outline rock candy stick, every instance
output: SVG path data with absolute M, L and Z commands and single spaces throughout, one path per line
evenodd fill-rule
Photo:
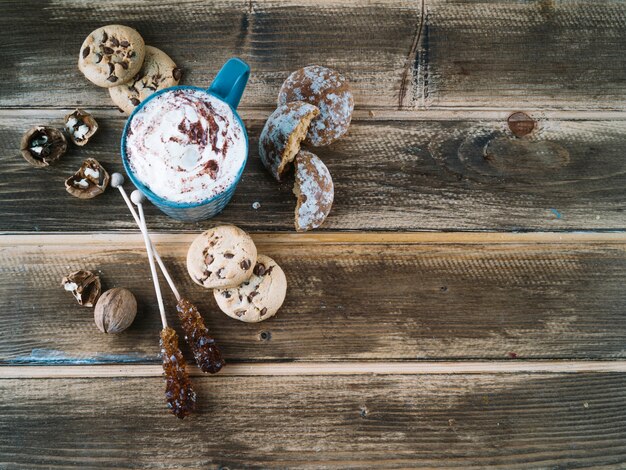
M 140 226 L 149 260 L 150 267 L 158 302 L 163 328 L 161 332 L 161 349 L 164 371 L 166 379 L 166 399 L 169 407 L 175 416 L 182 419 L 194 410 L 196 402 L 196 394 L 192 387 L 186 368 L 185 360 L 178 346 L 178 338 L 176 332 L 168 326 L 153 254 L 145 223 L 145 218 L 142 205 L 145 197 L 136 189 L 131 195 L 131 199 L 137 206 L 139 214 Z

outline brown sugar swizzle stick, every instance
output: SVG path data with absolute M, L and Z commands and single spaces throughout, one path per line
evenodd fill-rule
M 196 394 L 192 387 L 186 368 L 185 360 L 178 346 L 178 338 L 175 330 L 168 326 L 153 255 L 150 240 L 145 230 L 141 230 L 148 255 L 151 273 L 153 280 L 163 327 L 160 335 L 161 343 L 163 367 L 166 379 L 166 397 L 168 405 L 172 411 L 181 420 L 195 409 L 196 401 Z M 144 216 L 142 204 L 145 197 L 138 191 L 134 191 L 131 195 L 131 199 L 137 206 L 139 214 L 140 222 L 144 222 Z M 145 225 L 141 223 L 140 227 Z
M 215 341 L 210 335 L 198 310 L 189 300 L 182 298 L 176 288 L 168 271 L 155 248 L 150 241 L 154 256 L 177 301 L 177 311 L 186 335 L 186 339 L 194 355 L 195 360 L 198 366 L 203 372 L 216 373 L 222 368 L 225 363 L 223 359 L 219 348 Z M 123 187 L 124 179 L 120 173 L 114 173 L 111 177 L 111 186 L 118 188 L 137 224 L 150 240 L 145 223 L 142 223 L 132 205 Z

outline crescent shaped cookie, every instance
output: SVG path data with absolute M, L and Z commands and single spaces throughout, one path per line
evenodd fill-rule
M 298 232 L 307 231 L 319 227 L 323 223 L 330 212 L 334 198 L 334 187 L 331 175 L 325 164 L 315 154 L 302 149 L 296 156 L 295 161 L 296 169 L 293 193 L 297 196 L 297 204 L 295 212 L 295 227 Z

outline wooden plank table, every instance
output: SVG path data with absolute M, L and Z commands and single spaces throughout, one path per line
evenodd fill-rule
M 626 196 L 626 2 L 610 0 L 542 1 L 512 0 L 328 0 L 118 1 L 101 2 L 4 0 L 0 5 L 0 235 L 0 468 L 404 468 L 409 467 L 626 468 L 626 220 L 623 209 Z M 240 110 L 250 135 L 250 158 L 240 186 L 228 208 L 212 221 L 184 225 L 147 206 L 147 216 L 155 241 L 182 290 L 198 304 L 230 363 L 218 376 L 193 375 L 201 406 L 194 416 L 179 422 L 165 408 L 157 337 L 160 325 L 142 240 L 119 195 L 111 190 L 91 202 L 73 199 L 62 184 L 85 157 L 95 157 L 113 172 L 122 170 L 118 149 L 124 118 L 110 102 L 107 92 L 88 83 L 75 67 L 80 43 L 93 28 L 112 22 L 138 28 L 147 43 L 166 50 L 185 71 L 184 84 L 208 85 L 224 60 L 237 55 L 251 64 L 252 74 Z M 259 132 L 274 105 L 278 87 L 290 72 L 311 62 L 338 68 L 351 80 L 357 100 L 353 125 L 345 138 L 319 151 L 336 181 L 335 207 L 322 229 L 310 233 L 294 234 L 291 183 L 275 184 L 261 167 L 256 148 Z M 211 295 L 188 280 L 183 258 L 193 236 L 214 223 L 234 223 L 251 232 L 260 251 L 274 257 L 285 269 L 290 287 L 284 306 L 276 317 L 258 324 L 241 324 L 220 313 Z M 101 335 L 92 324 L 91 312 L 75 305 L 59 287 L 60 277 L 79 267 L 99 271 L 105 287 L 126 286 L 136 294 L 141 309 L 131 329 L 115 337 Z M 47 169 L 31 169 L 18 154 L 19 138 L 35 124 L 58 124 L 76 105 L 92 111 L 102 127 L 91 143 Z M 537 126 L 525 139 L 513 136 L 506 119 L 515 111 L 525 111 Z

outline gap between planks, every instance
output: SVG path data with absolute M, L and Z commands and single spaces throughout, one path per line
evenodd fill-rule
M 313 233 L 255 232 L 251 234 L 256 243 L 269 245 L 288 244 L 445 244 L 570 244 L 574 243 L 597 244 L 626 244 L 626 232 L 618 232 L 496 232 L 317 232 Z M 4 233 L 0 232 L 0 248 L 10 248 L 18 246 L 33 246 L 44 245 L 49 246 L 86 245 L 90 246 L 99 245 L 110 246 L 143 245 L 143 239 L 138 232 L 73 233 L 45 232 L 28 232 Z M 198 233 L 164 233 L 152 232 L 151 237 L 155 243 L 191 243 Z
M 427 121 L 506 120 L 513 112 L 522 111 L 527 113 L 535 119 L 544 120 L 550 119 L 559 120 L 580 120 L 589 121 L 626 120 L 626 111 L 622 110 L 550 110 L 513 106 L 509 108 L 478 108 L 466 107 L 401 110 L 390 108 L 355 109 L 353 116 L 353 121 Z M 0 120 L 11 120 L 30 117 L 36 114 L 38 119 L 60 119 L 75 107 L 39 107 L 35 108 L 19 107 L 1 107 L 0 112 Z M 269 108 L 241 108 L 237 110 L 244 120 L 265 120 L 273 110 Z M 106 118 L 127 118 L 115 108 L 107 107 L 88 106 L 84 109 L 97 110 L 97 117 Z
M 322 362 L 300 363 L 270 363 L 230 364 L 214 377 L 225 376 L 317 376 L 340 375 L 429 375 L 466 374 L 559 373 L 626 373 L 626 361 L 562 361 L 558 360 L 544 361 L 509 360 L 507 361 L 430 361 L 408 362 Z M 0 366 L 0 379 L 100 378 L 119 377 L 144 377 L 161 376 L 163 371 L 160 365 L 91 365 L 89 366 Z M 189 371 L 192 376 L 204 376 L 197 368 L 190 366 Z

